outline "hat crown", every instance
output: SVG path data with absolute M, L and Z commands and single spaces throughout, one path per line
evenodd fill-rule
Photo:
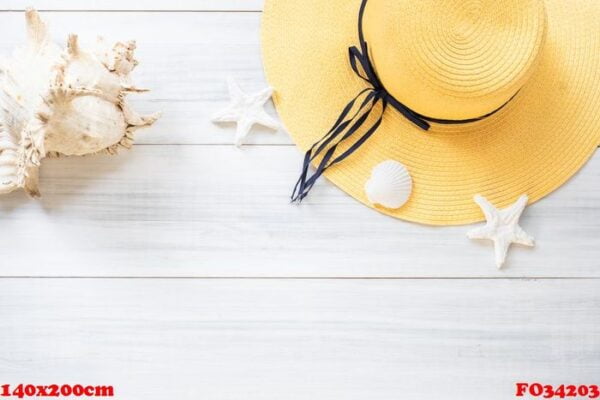
M 395 98 L 420 114 L 439 119 L 461 120 L 480 117 L 496 110 L 508 102 L 525 84 L 537 65 L 546 34 L 546 13 L 543 0 L 369 0 L 363 21 L 365 39 L 369 46 L 371 59 L 379 77 L 389 93 Z

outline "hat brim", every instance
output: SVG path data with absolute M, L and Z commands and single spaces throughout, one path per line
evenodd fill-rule
M 378 130 L 356 153 L 326 173 L 327 178 L 357 200 L 388 215 L 405 220 L 432 225 L 457 225 L 480 221 L 484 217 L 472 198 L 480 193 L 500 208 L 512 204 L 521 194 L 527 194 L 532 202 L 538 201 L 561 186 L 586 163 L 600 143 L 600 3 L 596 0 L 547 0 L 548 31 L 539 66 L 528 83 L 504 109 L 483 121 L 462 125 L 434 125 L 428 133 L 420 130 L 393 109 L 388 109 Z M 262 25 L 263 61 L 268 81 L 275 89 L 274 102 L 284 124 L 299 147 L 305 151 L 327 132 L 343 108 L 365 85 L 350 68 L 346 50 L 357 41 L 357 15 L 361 0 L 266 0 Z M 400 209 L 394 210 L 371 206 L 363 190 L 374 165 L 390 159 L 403 163 L 413 176 L 413 192 L 409 202 Z

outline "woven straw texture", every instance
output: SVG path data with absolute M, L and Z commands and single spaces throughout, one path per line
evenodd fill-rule
M 375 209 L 397 218 L 431 225 L 456 225 L 481 221 L 484 217 L 472 198 L 479 193 L 501 208 L 510 204 L 523 194 L 528 194 L 531 202 L 538 201 L 562 185 L 584 165 L 600 143 L 600 2 L 596 0 L 547 0 L 543 2 L 514 0 L 479 1 L 475 0 L 445 0 L 397 1 L 371 0 L 376 5 L 367 7 L 365 31 L 376 69 L 390 92 L 416 110 L 432 117 L 458 119 L 480 115 L 482 110 L 491 111 L 518 90 L 517 96 L 495 115 L 479 122 L 462 125 L 434 125 L 428 133 L 421 130 L 389 107 L 379 130 L 352 156 L 326 173 L 327 178 L 353 197 L 369 206 L 363 187 L 375 165 L 389 159 L 400 161 L 409 169 L 414 181 L 413 194 L 408 203 L 399 210 Z M 286 127 L 300 148 L 305 151 L 328 130 L 348 101 L 367 85 L 351 71 L 347 57 L 347 47 L 357 44 L 357 18 L 360 0 L 266 0 L 262 31 L 263 56 L 267 78 L 275 90 L 275 104 Z M 435 4 L 429 11 L 423 9 L 428 3 Z M 319 196 L 317 188 L 310 196 Z

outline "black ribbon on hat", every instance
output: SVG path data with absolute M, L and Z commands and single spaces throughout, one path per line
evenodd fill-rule
M 362 0 L 358 21 L 359 48 L 353 46 L 349 48 L 349 56 L 350 66 L 357 76 L 367 82 L 370 86 L 359 93 L 347 104 L 330 130 L 305 153 L 301 174 L 294 188 L 291 198 L 293 202 L 301 202 L 308 194 L 321 175 L 328 169 L 346 159 L 368 140 L 379 127 L 382 122 L 384 114 L 389 104 L 415 125 L 425 131 L 429 130 L 432 122 L 442 124 L 464 124 L 482 120 L 496 113 L 506 106 L 512 99 L 493 112 L 477 118 L 458 120 L 439 119 L 425 116 L 411 109 L 393 97 L 385 88 L 377 75 L 370 58 L 367 43 L 364 38 L 363 25 L 363 18 L 368 0 Z M 359 131 L 379 104 L 381 104 L 378 117 L 348 149 L 334 158 L 338 146 Z M 315 171 L 309 176 L 310 165 L 315 159 L 323 155 Z

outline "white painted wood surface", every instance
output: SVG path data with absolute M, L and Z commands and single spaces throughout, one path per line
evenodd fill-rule
M 262 8 L 262 0 L 147 0 L 37 0 L 3 0 L 0 4 L 0 11 L 22 11 L 27 7 L 32 6 L 42 10 L 52 10 L 71 11 L 75 10 L 96 11 L 136 10 L 143 11 L 260 11 Z
M 495 269 L 493 246 L 489 243 L 471 242 L 465 236 L 469 227 L 435 228 L 401 222 L 368 209 L 323 180 L 306 203 L 298 206 L 289 204 L 289 196 L 302 156 L 295 148 L 287 146 L 250 146 L 241 150 L 230 146 L 136 146 L 134 150 L 113 158 L 107 156 L 46 160 L 41 179 L 42 200 L 30 200 L 21 192 L 0 198 L 0 219 L 7 234 L 0 246 L 0 276 L 103 276 L 358 277 L 599 277 L 600 193 L 594 186 L 600 179 L 600 158 L 595 158 L 585 170 L 552 197 L 527 209 L 521 224 L 539 241 L 535 249 L 516 247 L 509 253 L 507 268 L 501 271 Z M 38 244 L 37 251 L 27 251 L 32 242 Z
M 258 131 L 244 150 L 232 148 L 233 130 L 209 124 L 209 116 L 227 101 L 225 77 L 234 75 L 249 92 L 264 87 L 258 36 L 262 0 L 94 1 L 56 0 L 0 1 L 0 54 L 5 54 L 24 39 L 22 13 L 26 4 L 53 11 L 45 13 L 58 40 L 75 31 L 88 40 L 100 32 L 113 39 L 137 38 L 140 63 L 136 83 L 153 91 L 135 100 L 135 107 L 144 111 L 162 110 L 166 115 L 151 129 L 141 132 L 134 150 L 114 158 L 103 156 L 50 160 L 43 164 L 42 200 L 29 200 L 21 192 L 0 198 L 0 374 L 1 383 L 87 383 L 115 385 L 118 398 L 239 399 L 436 399 L 510 399 L 517 381 L 600 383 L 600 222 L 600 155 L 561 190 L 527 210 L 522 225 L 539 241 L 536 249 L 515 248 L 510 254 L 506 271 L 495 270 L 492 247 L 466 240 L 467 227 L 433 228 L 400 222 L 371 211 L 323 181 L 303 207 L 290 206 L 288 197 L 301 157 L 285 132 Z
M 600 375 L 600 312 L 600 295 L 596 281 L 448 280 L 173 280 L 32 279 L 0 281 L 0 303 L 4 309 L 0 355 L 1 378 L 10 382 L 90 382 L 113 385 L 119 399 L 383 399 L 473 399 L 504 400 L 514 398 L 515 382 L 576 383 L 597 383 Z

